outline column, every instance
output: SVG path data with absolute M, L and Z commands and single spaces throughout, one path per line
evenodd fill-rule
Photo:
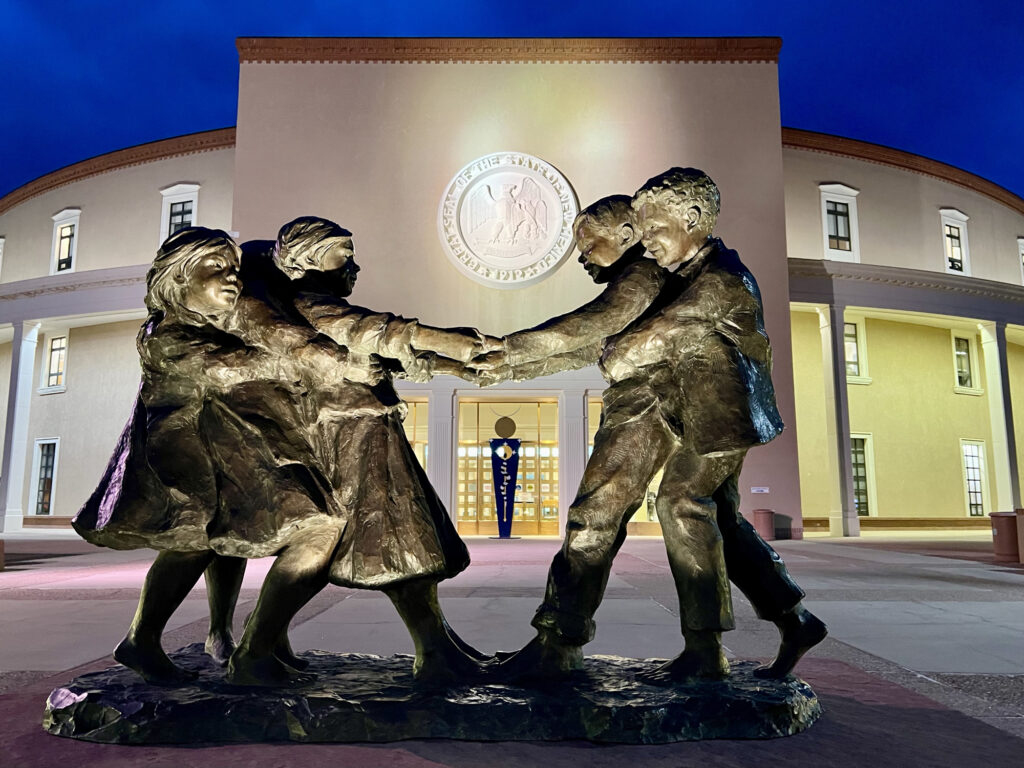
M 559 531 L 564 532 L 570 505 L 574 499 L 582 479 L 587 457 L 587 428 L 586 424 L 587 404 L 587 392 L 583 389 L 562 390 L 559 397 Z
M 990 417 L 993 468 L 996 481 L 993 511 L 1011 511 L 1021 507 L 1021 497 L 1010 386 L 1007 362 L 1006 333 L 1006 323 L 1002 321 L 979 323 Z
M 428 451 L 426 472 L 429 480 L 451 517 L 455 518 L 456 512 L 453 506 L 453 489 L 455 444 L 456 394 L 452 386 L 435 389 L 431 389 L 428 402 Z
M 833 483 L 833 503 L 829 513 L 830 536 L 859 536 L 860 528 L 853 497 L 853 483 L 844 335 L 845 305 L 834 305 L 819 310 L 828 433 L 829 441 L 834 448 L 829 462 Z
M 39 323 L 14 322 L 13 329 L 12 353 L 7 414 L 0 477 L 0 498 L 4 511 L 2 530 L 8 533 L 22 530 L 24 482 L 28 448 L 28 427 L 35 372 L 34 365 Z

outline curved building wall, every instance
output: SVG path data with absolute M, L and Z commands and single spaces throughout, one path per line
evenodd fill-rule
M 3 262 L 0 271 L 0 335 L 0 375 L 5 384 L 0 402 L 4 461 L 0 484 L 8 518 L 15 528 L 22 517 L 37 523 L 66 521 L 94 489 L 129 414 L 140 382 L 135 339 L 144 312 L 144 277 L 169 224 L 166 190 L 188 185 L 194 224 L 226 229 L 230 227 L 234 163 L 234 129 L 187 136 L 123 150 L 79 163 L 37 180 L 0 200 L 0 236 L 3 240 Z M 73 268 L 53 273 L 54 213 L 76 208 Z M 50 377 L 51 344 L 58 339 L 65 349 L 59 377 Z M 47 479 L 48 452 L 52 452 L 55 469 Z M 46 514 L 32 518 L 42 508 Z
M 785 133 L 784 159 L 795 378 L 802 503 L 806 523 L 813 527 L 901 526 L 931 521 L 987 527 L 987 513 L 1020 506 L 1020 460 L 1023 440 L 1020 342 L 1024 337 L 1024 270 L 1020 237 L 1024 231 L 1024 201 L 980 179 L 935 162 L 870 145 L 838 139 L 831 143 L 861 157 L 839 156 L 822 150 L 830 138 L 796 131 Z M 853 241 L 845 252 L 826 240 L 828 200 L 845 203 Z M 945 223 L 956 226 L 964 244 L 962 272 L 948 267 Z M 814 152 L 798 145 L 805 141 L 816 145 Z
M 196 225 L 230 229 L 234 162 L 234 150 L 229 148 L 197 154 L 180 156 L 113 170 L 46 191 L 0 214 L 0 237 L 4 238 L 3 264 L 0 270 L 0 282 L 7 283 L 44 277 L 51 274 L 54 215 L 68 208 L 81 208 L 78 226 L 74 270 L 78 272 L 151 262 L 161 242 L 162 189 L 184 182 L 199 185 Z
M 59 437 L 60 458 L 54 484 L 51 514 L 56 517 L 73 515 L 96 486 L 133 407 L 140 382 L 140 369 L 135 343 L 141 321 L 136 320 L 67 329 L 68 347 L 65 391 L 51 394 L 33 391 L 29 425 L 29 438 L 32 443 L 32 461 L 27 461 L 24 472 L 23 509 L 32 512 L 34 501 L 30 494 L 33 488 L 33 470 L 39 471 L 34 457 L 36 441 Z M 35 371 L 44 369 L 45 339 L 37 347 Z
M 1024 235 L 1024 215 L 979 193 L 930 176 L 859 160 L 786 147 L 784 151 L 787 247 L 790 258 L 824 259 L 820 184 L 840 183 L 860 191 L 856 198 L 860 245 L 860 263 L 885 265 L 900 268 L 946 272 L 941 209 L 954 208 L 966 214 L 971 276 L 1021 285 L 1023 279 L 1017 238 Z

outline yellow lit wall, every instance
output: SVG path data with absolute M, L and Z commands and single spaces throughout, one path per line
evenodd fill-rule
M 1008 369 L 1010 382 L 1010 389 L 1014 420 L 1014 432 L 1016 440 L 1016 456 L 1018 471 L 1024 473 L 1024 346 L 1016 344 L 1008 343 L 1007 348 Z
M 827 457 L 834 448 L 829 443 L 827 433 L 825 390 L 818 314 L 813 312 L 793 311 L 791 315 L 794 378 L 801 504 L 804 517 L 821 518 L 829 516 L 833 492 Z
M 960 439 L 985 441 L 987 477 L 986 512 L 992 500 L 995 487 L 991 454 L 992 444 L 987 395 L 975 396 L 955 393 L 951 338 L 949 329 L 866 319 L 866 345 L 871 385 L 849 385 L 850 432 L 872 434 L 874 449 L 874 466 L 878 506 L 876 511 L 879 517 L 966 517 Z M 985 388 L 984 367 L 980 359 L 977 366 L 980 388 Z
M 986 444 L 986 511 L 995 511 L 991 429 L 983 360 L 977 359 L 978 386 L 986 392 L 979 396 L 955 393 L 950 330 L 943 328 L 885 321 L 868 317 L 865 322 L 864 348 L 867 354 L 871 384 L 848 384 L 850 432 L 871 434 L 874 462 L 869 472 L 875 482 L 877 507 L 871 514 L 883 517 L 966 517 L 960 439 L 980 440 Z M 793 311 L 791 319 L 802 507 L 806 518 L 828 517 L 834 494 L 827 456 L 835 448 L 829 443 L 818 314 L 812 312 Z M 1024 459 L 1024 346 L 1008 346 L 1011 386 L 1015 405 L 1020 404 L 1015 415 L 1018 466 Z

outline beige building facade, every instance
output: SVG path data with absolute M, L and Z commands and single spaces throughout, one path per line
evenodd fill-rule
M 134 338 L 143 317 L 144 274 L 162 238 L 183 223 L 221 228 L 243 240 L 272 238 L 281 224 L 301 214 L 325 215 L 352 230 L 361 271 L 353 302 L 443 325 L 472 325 L 495 335 L 527 327 L 586 302 L 599 292 L 570 254 L 546 273 L 496 286 L 473 278 L 446 253 L 444 198 L 459 173 L 484 158 L 511 155 L 556 171 L 571 189 L 552 208 L 584 205 L 607 194 L 629 192 L 670 165 L 701 166 L 720 184 L 723 200 L 718 234 L 740 254 L 759 281 L 775 355 L 774 381 L 787 430 L 776 442 L 750 452 L 742 477 L 743 509 L 774 508 L 780 535 L 800 537 L 807 528 L 854 536 L 862 527 L 987 526 L 987 513 L 1019 506 L 1024 412 L 1024 201 L 978 177 L 901 151 L 780 127 L 776 39 L 566 40 L 382 40 L 241 38 L 238 126 L 122 150 L 51 173 L 0 199 L 0 361 L 3 452 L 0 491 L 5 531 L 36 525 L 65 525 L 94 487 L 129 412 L 140 380 Z M 512 416 L 523 444 L 514 534 L 559 534 L 586 462 L 605 384 L 595 368 L 484 389 L 450 377 L 399 386 L 410 407 L 406 433 L 463 534 L 496 533 L 487 443 L 497 417 Z M 658 533 L 654 511 L 645 505 L 633 520 L 637 533 Z

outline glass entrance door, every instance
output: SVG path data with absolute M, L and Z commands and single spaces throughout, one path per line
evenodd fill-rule
M 494 424 L 501 417 L 511 418 L 516 424 L 516 430 L 512 437 L 521 441 L 512 530 L 512 535 L 558 535 L 559 479 L 558 408 L 555 400 L 466 401 L 459 402 L 456 493 L 457 528 L 460 534 L 498 535 L 497 516 L 492 473 L 490 439 L 498 437 Z

